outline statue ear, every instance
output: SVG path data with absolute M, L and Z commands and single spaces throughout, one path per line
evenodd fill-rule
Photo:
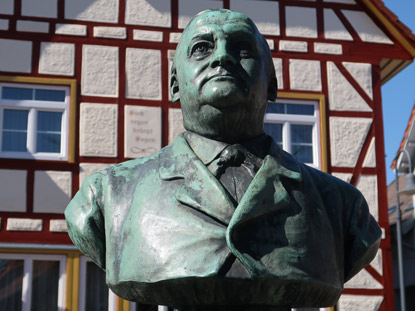
M 275 76 L 275 74 L 270 80 L 268 88 L 268 93 L 267 93 L 269 102 L 270 101 L 275 101 L 277 96 L 277 80 Z
M 173 104 L 179 101 L 180 100 L 179 91 L 179 84 L 177 78 L 177 72 L 175 67 L 173 65 L 171 70 L 170 87 L 170 92 Z

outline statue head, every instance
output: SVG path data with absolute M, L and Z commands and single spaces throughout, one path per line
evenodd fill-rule
M 170 87 L 173 102 L 181 102 L 184 126 L 188 130 L 209 138 L 230 143 L 241 141 L 255 137 L 263 133 L 263 120 L 268 100 L 275 100 L 277 92 L 277 83 L 270 49 L 265 39 L 259 32 L 252 20 L 243 14 L 223 9 L 210 9 L 200 13 L 193 18 L 184 30 L 177 47 L 173 62 Z

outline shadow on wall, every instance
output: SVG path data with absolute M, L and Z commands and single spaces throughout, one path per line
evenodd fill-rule
M 72 172 L 50 171 L 36 171 L 34 181 L 34 194 L 33 211 L 36 213 L 63 213 L 71 198 L 72 190 Z
M 69 19 L 100 22 L 117 23 L 118 21 L 118 15 L 119 9 L 118 0 L 65 0 L 65 19 Z

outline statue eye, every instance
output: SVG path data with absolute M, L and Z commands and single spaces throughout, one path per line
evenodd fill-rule
M 191 53 L 192 56 L 199 57 L 205 56 L 211 53 L 212 49 L 212 45 L 210 42 L 206 42 L 206 41 L 204 42 L 199 42 L 195 44 L 192 48 Z
M 248 42 L 242 41 L 244 42 L 238 42 L 236 45 L 236 49 L 238 52 L 241 58 L 249 58 L 254 56 L 254 49 L 250 43 Z

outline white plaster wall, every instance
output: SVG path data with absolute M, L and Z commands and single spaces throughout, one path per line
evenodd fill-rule
M 118 23 L 118 13 L 119 7 L 118 0 L 65 0 L 65 18 L 70 19 L 97 22 Z
M 332 173 L 333 176 L 342 180 L 348 183 L 350 183 L 351 179 L 353 175 L 348 173 L 340 173 L 334 172 L 336 173 Z
M 22 8 L 22 15 L 25 16 L 46 17 L 47 18 L 57 18 L 57 0 L 22 0 L 21 4 Z
M 330 110 L 347 111 L 372 111 L 371 107 L 367 103 L 360 95 L 356 90 L 343 75 L 337 67 L 333 62 L 328 62 L 327 65 L 328 76 L 329 98 L 329 104 Z
M 40 50 L 39 69 L 39 73 L 57 75 L 74 76 L 74 64 L 75 48 L 74 44 L 62 43 L 58 43 L 42 42 Z
M 375 289 L 381 289 L 384 287 L 375 279 L 364 269 L 360 271 L 360 272 L 347 282 L 344 285 L 345 288 L 356 288 Z
M 372 167 L 372 168 L 376 167 L 376 161 L 375 142 L 375 138 L 373 138 L 369 146 L 365 159 L 363 163 L 363 167 Z
M 14 6 L 14 0 L 1 0 L 0 3 L 0 14 L 7 14 L 9 15 L 13 14 Z
M 372 64 L 360 63 L 342 62 L 343 65 L 352 76 L 358 83 L 369 97 L 373 100 L 373 93 L 372 88 L 373 90 L 372 79 Z
M 79 185 L 81 186 L 86 177 L 87 177 L 106 168 L 110 166 L 112 164 L 96 163 L 80 163 L 79 180 Z
M 55 34 L 66 35 L 82 36 L 86 36 L 87 34 L 87 28 L 85 25 L 67 24 L 56 24 Z
M 71 198 L 72 190 L 72 172 L 52 171 L 35 171 L 34 184 L 34 203 L 33 209 L 35 213 L 63 213 Z
M 300 90 L 321 91 L 321 75 L 320 62 L 318 61 L 298 60 L 294 59 L 290 59 L 289 64 L 290 87 L 294 90 Z
M 30 73 L 31 71 L 32 45 L 32 43 L 28 41 L 13 40 L 5 39 L 0 39 L 1 52 L 0 63 L 0 71 Z
M 81 82 L 81 91 L 82 95 L 113 97 L 118 97 L 118 48 L 114 47 L 93 45 L 83 45 L 82 77 Z
M 340 55 L 343 53 L 342 49 L 342 45 L 338 44 L 323 43 L 319 43 L 318 42 L 314 43 L 314 51 L 315 53 L 328 54 Z
M 329 121 L 330 127 L 331 162 L 333 166 L 346 167 L 353 167 L 355 166 L 373 119 L 365 118 L 330 117 Z
M 338 18 L 334 11 L 330 9 L 324 9 L 324 29 L 325 39 L 329 39 L 350 41 L 354 40 L 343 24 Z
M 338 305 L 339 306 L 339 310 L 344 311 L 378 311 L 381 304 L 383 300 L 383 296 L 371 296 L 351 295 L 341 295 Z
M 287 51 L 298 52 L 307 53 L 308 51 L 308 43 L 303 41 L 294 41 L 280 40 L 279 43 L 279 47 L 280 51 Z
M 133 98 L 157 100 L 161 100 L 161 52 L 158 50 L 142 49 L 126 48 L 126 98 Z
M 126 28 L 122 27 L 107 27 L 97 26 L 99 27 L 94 27 L 93 31 L 94 37 L 105 38 L 122 39 L 126 39 L 127 37 L 127 33 Z
M 0 211 L 5 212 L 26 212 L 26 180 L 27 172 L 24 170 L 14 170 L 0 169 L 0 199 Z
M 243 13 L 250 17 L 255 23 L 258 29 L 262 34 L 269 35 L 273 35 L 277 36 L 280 35 L 279 16 L 279 3 L 274 1 L 238 0 L 230 0 L 230 9 L 236 11 Z
M 289 36 L 298 37 L 317 38 L 317 17 L 315 8 L 300 7 L 292 6 L 286 6 L 286 35 Z
M 9 231 L 42 231 L 43 223 L 44 222 L 40 219 L 17 218 L 8 218 L 7 221 L 7 225 L 6 230 Z
M 266 41 L 270 49 L 270 50 L 274 50 L 275 46 L 274 40 L 268 39 L 266 39 Z
M 133 31 L 133 39 L 136 40 L 147 41 L 162 42 L 163 38 L 163 33 L 161 32 L 155 31 L 151 31 L 135 29 Z
M 117 132 L 118 110 L 118 104 L 103 104 L 81 103 L 80 120 L 80 155 L 83 156 L 110 157 L 117 157 Z
M 49 23 L 45 22 L 30 21 L 22 20 L 18 20 L 16 23 L 16 30 L 22 32 L 29 32 L 48 33 L 49 31 Z
M 282 59 L 277 58 L 273 58 L 273 62 L 276 74 L 278 89 L 283 89 L 284 84 L 283 77 L 283 68 Z
M 169 42 L 172 43 L 178 43 L 180 39 L 181 35 L 181 33 L 177 33 L 171 32 L 169 36 Z
M 9 20 L 5 19 L 0 19 L 0 30 L 8 30 L 9 26 Z
M 139 25 L 150 26 L 167 27 L 171 27 L 171 10 L 170 1 L 150 0 L 126 0 L 125 19 L 126 24 Z
M 178 20 L 178 28 L 185 28 L 188 23 L 191 19 L 194 16 L 201 11 L 211 8 L 223 8 L 223 2 L 216 0 L 179 0 L 178 5 L 178 11 L 179 15 Z
M 383 250 L 379 249 L 374 259 L 371 263 L 371 266 L 381 275 L 383 275 L 383 272 L 382 251 Z
M 358 34 L 362 41 L 367 42 L 379 43 L 390 44 L 394 44 L 386 35 L 382 30 L 377 27 L 377 26 L 368 15 L 364 12 L 356 11 L 342 10 L 342 12 L 346 17 L 349 21 Z
M 364 196 L 368 204 L 370 212 L 376 220 L 377 221 L 379 220 L 378 203 L 377 176 L 375 175 L 361 175 L 356 185 L 356 186 L 361 192 Z
M 176 108 L 172 108 L 170 109 L 169 110 L 169 144 L 174 141 L 175 138 L 181 133 L 185 131 L 184 127 L 183 126 L 183 118 L 182 114 L 181 109 Z
M 67 232 L 67 225 L 65 220 L 58 219 L 56 220 L 50 220 L 49 227 L 49 231 L 52 232 Z

